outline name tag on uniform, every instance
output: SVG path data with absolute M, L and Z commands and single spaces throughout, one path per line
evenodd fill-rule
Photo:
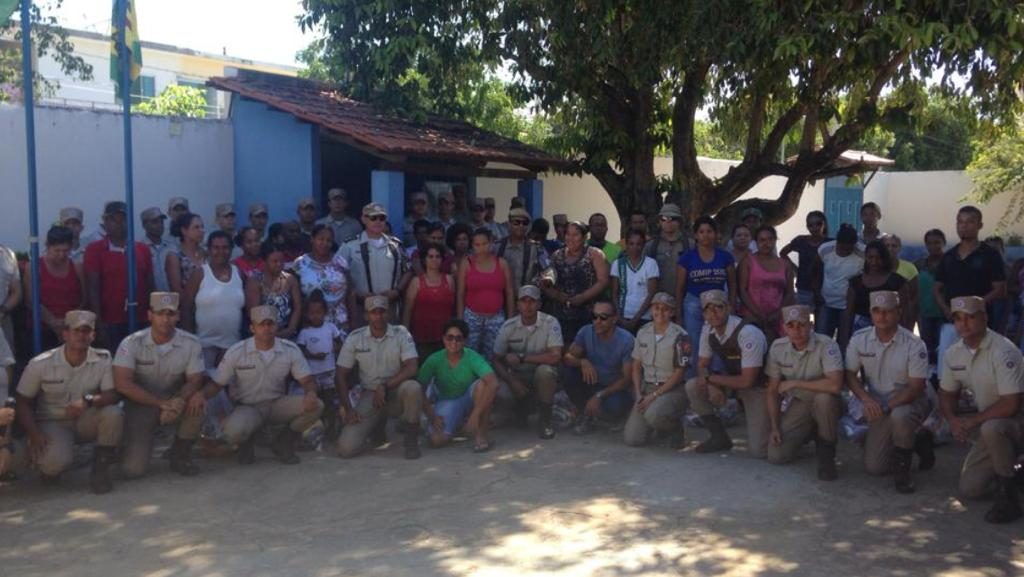
M 49 379 L 42 379 L 40 384 L 63 384 L 65 380 L 61 379 L 53 380 Z
M 787 364 L 779 362 L 778 361 L 777 365 L 782 368 L 790 369 L 793 368 L 794 365 L 790 364 Z
M 955 371 L 964 371 L 966 370 L 966 366 L 949 366 L 950 370 Z
M 515 343 L 523 343 L 525 339 L 521 338 L 513 338 L 508 341 L 510 344 Z
M 858 354 L 862 357 L 867 358 L 872 358 L 876 357 L 876 353 L 861 352 Z
M 235 370 L 253 370 L 257 367 L 254 365 L 237 365 Z
M 136 360 L 136 365 L 142 366 L 155 365 L 155 361 L 150 361 Z
M 366 348 L 356 348 L 355 351 L 356 354 L 361 354 L 370 353 L 372 349 Z

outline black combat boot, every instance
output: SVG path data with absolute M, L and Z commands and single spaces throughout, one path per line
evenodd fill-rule
M 820 438 L 816 438 L 817 478 L 822 481 L 832 481 L 836 480 L 838 476 L 836 464 L 836 441 L 826 441 Z
M 733 443 L 727 432 L 725 427 L 720 418 L 716 415 L 700 416 L 701 421 L 709 431 L 710 437 L 705 441 L 696 447 L 696 452 L 701 453 L 708 453 L 726 451 L 731 450 Z
M 915 487 L 910 472 L 913 454 L 913 449 L 906 449 L 895 446 L 894 451 L 893 463 L 894 483 L 897 493 L 908 494 L 915 492 Z
M 94 448 L 94 454 L 92 467 L 89 482 L 91 490 L 94 494 L 102 494 L 109 493 L 113 487 L 109 466 L 115 462 L 115 448 L 96 445 Z
M 685 426 L 681 421 L 676 428 L 670 434 L 667 442 L 670 449 L 677 450 L 683 449 L 686 445 L 685 432 Z
M 936 459 L 934 451 L 934 440 L 932 432 L 921 428 L 915 436 L 914 451 L 918 456 L 919 460 L 919 470 L 924 471 L 932 469 L 935 465 Z
M 272 451 L 282 463 L 290 465 L 297 464 L 301 461 L 295 452 L 296 443 L 301 434 L 294 431 L 289 427 L 285 426 L 275 438 L 271 447 Z
M 997 486 L 995 496 L 995 502 L 991 508 L 985 515 L 985 520 L 990 523 L 997 524 L 1003 524 L 1011 522 L 1018 519 L 1022 516 L 1022 509 L 1019 501 L 1018 490 L 1015 481 L 1012 477 L 1008 477 L 996 476 Z
M 183 476 L 194 476 L 199 473 L 199 469 L 193 462 L 191 456 L 192 448 L 194 441 L 186 440 L 176 436 L 170 450 L 170 466 L 171 470 L 178 473 Z
M 387 418 L 385 415 L 381 415 L 371 432 L 369 436 L 369 443 L 371 448 L 377 448 L 387 443 L 386 427 L 387 423 Z
M 531 400 L 529 396 L 515 399 L 515 425 L 521 429 L 525 429 L 528 427 L 528 423 L 531 406 Z
M 538 410 L 538 434 L 539 438 L 546 440 L 554 438 L 556 433 L 554 428 L 551 422 L 552 418 L 553 406 L 551 403 L 539 403 Z
M 254 434 L 238 445 L 237 457 L 239 464 L 248 465 L 255 463 L 255 432 Z
M 412 424 L 406 424 L 404 432 L 404 457 L 411 460 L 421 458 L 421 453 L 418 440 L 419 431 L 417 426 Z

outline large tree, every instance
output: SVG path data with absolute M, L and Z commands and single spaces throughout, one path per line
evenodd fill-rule
M 457 112 L 459 84 L 474 80 L 486 68 L 504 67 L 513 74 L 516 96 L 546 112 L 556 124 L 555 145 L 601 182 L 622 216 L 636 207 L 653 214 L 661 203 L 653 162 L 657 150 L 671 151 L 674 171 L 666 187 L 670 200 L 679 203 L 687 217 L 714 213 L 728 221 L 748 206 L 760 207 L 769 222 L 780 222 L 793 214 L 808 182 L 851 170 L 835 168 L 834 161 L 887 119 L 912 112 L 927 81 L 963 99 L 981 114 L 1004 115 L 1019 104 L 1015 89 L 1024 70 L 1024 9 L 1019 1 L 979 0 L 974 2 L 817 0 L 305 0 L 301 25 L 322 29 L 321 53 L 332 76 L 357 97 L 368 98 L 403 113 L 428 104 L 434 112 Z M 742 160 L 720 179 L 706 175 L 697 161 L 700 119 L 706 115 L 715 125 L 740 136 Z M 787 178 L 779 199 L 736 200 L 764 178 L 774 175 Z

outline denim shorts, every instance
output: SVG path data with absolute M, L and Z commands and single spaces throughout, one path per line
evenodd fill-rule
M 481 381 L 477 380 L 470 386 L 462 396 L 454 399 L 439 400 L 436 386 L 432 383 L 427 390 L 427 396 L 434 405 L 434 413 L 443 417 L 444 423 L 444 434 L 450 438 L 459 430 L 465 420 L 473 410 L 473 397 L 477 384 Z

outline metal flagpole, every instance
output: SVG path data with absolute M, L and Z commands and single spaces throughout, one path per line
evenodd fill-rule
M 22 81 L 24 98 L 29 216 L 30 273 L 33 280 L 31 297 L 32 315 L 33 352 L 36 356 L 42 350 L 41 327 L 39 268 L 39 236 L 37 192 L 33 78 L 31 30 L 31 0 L 21 0 L 22 56 Z
M 124 144 L 125 192 L 127 236 L 126 248 L 128 285 L 127 308 L 129 331 L 136 332 L 136 311 L 138 304 L 136 300 L 136 260 L 134 226 L 135 216 L 133 205 L 133 164 L 132 149 L 130 81 L 131 58 L 130 49 L 126 43 L 126 33 L 128 0 L 117 0 L 117 34 L 116 43 L 119 57 L 120 89 L 123 108 Z

